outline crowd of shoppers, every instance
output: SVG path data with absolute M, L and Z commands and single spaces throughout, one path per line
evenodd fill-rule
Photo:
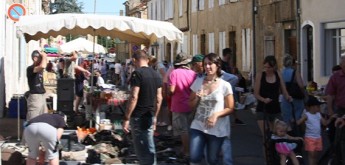
M 198 54 L 192 57 L 183 53 L 177 54 L 172 67 L 165 61 L 158 61 L 149 56 L 145 51 L 137 51 L 133 56 L 130 63 L 122 63 L 118 59 L 111 71 L 104 60 L 94 61 L 91 70 L 89 62 L 79 62 L 77 52 L 60 59 L 58 64 L 47 60 L 45 52 L 34 51 L 31 56 L 34 64 L 27 68 L 27 75 L 29 87 L 28 108 L 27 119 L 29 124 L 24 135 L 34 144 L 33 139 L 36 135 L 32 134 L 34 123 L 46 123 L 50 130 L 56 130 L 57 135 L 66 124 L 57 115 L 47 116 L 43 115 L 47 110 L 44 94 L 45 92 L 42 73 L 44 69 L 51 72 L 59 73 L 60 77 L 75 79 L 75 89 L 76 101 L 74 109 L 78 113 L 80 101 L 83 96 L 83 85 L 93 70 L 96 78 L 95 85 L 100 86 L 110 80 L 117 85 L 123 87 L 128 86 L 131 92 L 128 102 L 127 110 L 123 122 L 123 128 L 126 133 L 132 133 L 134 147 L 137 156 L 141 164 L 156 164 L 155 146 L 153 138 L 156 126 L 163 126 L 172 125 L 173 134 L 181 138 L 182 145 L 181 156 L 189 160 L 191 164 L 199 164 L 203 158 L 210 164 L 219 164 L 221 154 L 223 159 L 221 164 L 233 164 L 230 135 L 231 124 L 230 119 L 230 114 L 234 114 L 233 118 L 236 125 L 246 125 L 236 116 L 235 103 L 239 101 L 240 95 L 235 88 L 239 86 L 241 80 L 245 83 L 241 87 L 245 88 L 246 84 L 235 64 L 231 49 L 227 48 L 222 51 L 223 58 L 213 53 L 205 55 Z M 336 131 L 335 141 L 339 141 L 345 137 L 340 136 L 345 129 L 344 81 L 345 67 L 345 56 L 341 57 L 339 69 L 333 73 L 326 87 L 327 105 L 329 116 L 326 121 L 321 115 L 319 106 L 323 103 L 306 93 L 303 98 L 292 97 L 291 91 L 287 91 L 287 84 L 293 82 L 297 84 L 301 91 L 305 91 L 302 77 L 295 65 L 294 60 L 291 55 L 286 55 L 283 60 L 284 67 L 280 72 L 275 56 L 266 56 L 263 62 L 263 71 L 256 74 L 254 89 L 254 95 L 257 100 L 256 111 L 257 120 L 260 131 L 264 134 L 264 122 L 268 122 L 271 130 L 278 134 L 274 126 L 275 119 L 281 119 L 285 124 L 284 131 L 290 131 L 292 124 L 306 125 L 306 131 L 304 135 L 305 149 L 308 153 L 309 165 L 317 162 L 318 154 L 322 149 L 322 144 L 320 123 L 327 126 L 331 121 L 335 121 Z M 45 142 L 48 149 L 47 158 L 53 163 L 56 159 L 55 154 L 52 150 L 52 145 L 57 139 L 44 139 L 44 134 L 41 130 L 40 140 Z M 33 149 L 38 145 L 31 145 L 32 151 L 29 158 L 33 159 L 39 155 Z M 169 119 L 161 119 L 159 112 L 166 113 Z M 113 72 L 113 76 L 109 77 L 108 71 Z M 45 118 L 52 118 L 46 122 Z

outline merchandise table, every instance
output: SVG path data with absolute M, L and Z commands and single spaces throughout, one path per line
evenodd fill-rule
M 105 93 L 101 92 L 98 96 L 98 93 L 86 93 L 87 103 L 88 105 L 92 105 L 91 106 L 92 111 L 88 113 L 93 113 L 95 117 L 96 127 L 96 129 L 98 129 L 98 125 L 100 122 L 101 117 L 100 115 L 101 107 L 104 105 L 111 106 L 112 108 L 112 110 L 118 109 L 122 115 L 125 113 L 125 109 L 128 98 L 129 95 L 125 92 L 127 91 L 113 91 L 109 92 L 109 90 L 107 93 L 103 92 Z

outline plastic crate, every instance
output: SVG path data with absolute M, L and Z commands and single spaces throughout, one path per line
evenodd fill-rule
M 12 97 L 10 103 L 9 102 L 9 107 L 7 117 L 12 118 L 17 118 L 18 116 L 18 98 L 16 97 Z M 24 97 L 20 97 L 19 100 L 20 116 L 21 119 L 26 119 L 27 109 L 27 103 L 25 98 Z

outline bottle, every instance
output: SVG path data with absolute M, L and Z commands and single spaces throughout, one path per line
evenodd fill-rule
M 95 125 L 96 130 L 99 130 L 100 118 L 100 114 L 98 110 L 96 110 L 95 115 L 95 120 L 96 124 Z

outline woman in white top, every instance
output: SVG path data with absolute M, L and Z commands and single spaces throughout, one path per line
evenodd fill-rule
M 98 70 L 95 71 L 95 76 L 97 77 L 97 81 L 96 85 L 100 87 L 101 86 L 105 84 L 104 80 L 101 75 L 101 72 Z
M 191 87 L 192 93 L 189 102 L 190 106 L 195 110 L 195 114 L 191 124 L 190 135 L 190 160 L 191 164 L 198 164 L 202 161 L 205 146 L 207 151 L 206 159 L 210 165 L 214 165 L 218 164 L 218 157 L 224 139 L 230 135 L 230 122 L 227 116 L 234 110 L 234 103 L 233 92 L 230 83 L 227 82 L 221 79 L 221 60 L 219 56 L 211 52 L 210 54 L 206 55 L 203 61 L 205 76 L 201 76 L 196 78 Z

